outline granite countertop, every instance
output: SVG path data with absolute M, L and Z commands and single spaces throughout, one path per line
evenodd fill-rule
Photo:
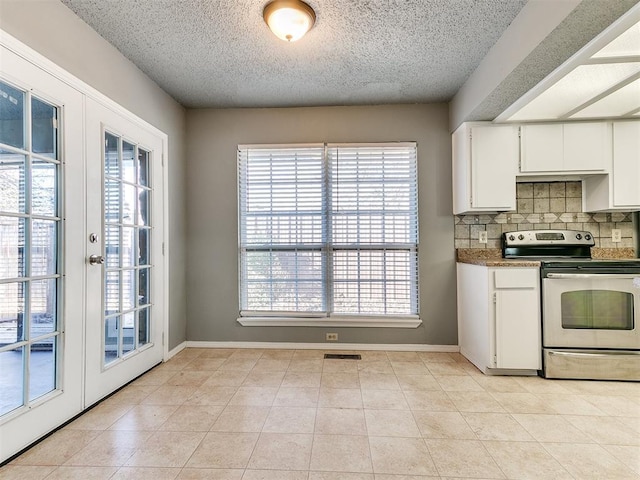
M 493 248 L 482 249 L 464 248 L 458 248 L 456 251 L 457 262 L 492 267 L 540 267 L 540 261 L 519 259 L 503 259 L 501 249 Z M 593 247 L 591 250 L 592 258 L 606 260 L 621 260 L 628 259 L 637 260 L 635 253 L 633 248 L 603 248 Z

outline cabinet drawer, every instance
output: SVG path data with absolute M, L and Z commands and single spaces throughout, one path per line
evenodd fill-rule
M 539 272 L 537 268 L 520 268 L 507 267 L 499 269 L 493 271 L 495 289 L 508 289 L 531 288 L 535 288 L 538 286 L 539 278 Z

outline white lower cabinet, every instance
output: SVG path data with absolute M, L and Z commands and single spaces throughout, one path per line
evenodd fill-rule
M 539 267 L 490 267 L 461 263 L 457 263 L 458 304 L 458 335 L 460 352 L 484 373 L 522 373 L 526 371 L 533 373 L 541 369 L 541 333 L 539 271 Z

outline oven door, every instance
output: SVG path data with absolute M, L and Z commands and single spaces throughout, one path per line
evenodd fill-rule
M 620 349 L 640 349 L 640 330 L 637 323 L 640 306 L 640 274 L 596 274 L 548 273 L 542 281 L 543 305 L 543 347 L 549 347 Z

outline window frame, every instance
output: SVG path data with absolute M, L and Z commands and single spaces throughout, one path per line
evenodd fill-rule
M 378 143 L 323 143 L 301 144 L 242 144 L 237 147 L 238 225 L 238 287 L 240 308 L 237 322 L 244 326 L 298 326 L 415 328 L 422 324 L 419 314 L 419 238 L 417 142 L 382 142 Z M 332 209 L 332 158 L 329 152 L 332 149 L 383 148 L 385 147 L 407 147 L 415 149 L 415 156 L 413 165 L 415 196 L 413 208 L 415 209 L 415 243 L 407 244 L 404 249 L 413 254 L 414 263 L 412 270 L 416 277 L 411 279 L 410 286 L 415 290 L 411 292 L 411 304 L 415 305 L 416 313 L 406 314 L 333 313 L 333 295 L 335 287 L 333 283 L 334 262 L 333 257 L 334 250 L 345 250 L 344 246 L 333 247 L 331 228 L 333 214 Z M 323 179 L 322 192 L 323 214 L 322 222 L 323 252 L 323 312 L 273 311 L 264 311 L 242 310 L 242 304 L 246 287 L 243 283 L 245 276 L 243 261 L 243 252 L 246 248 L 243 239 L 244 189 L 242 176 L 246 169 L 241 166 L 241 155 L 249 150 L 308 149 L 312 148 L 323 148 L 322 161 L 322 175 Z M 398 243 L 382 242 L 381 249 L 386 251 L 387 244 L 391 249 L 398 249 Z M 352 250 L 372 250 L 371 246 L 363 245 Z

